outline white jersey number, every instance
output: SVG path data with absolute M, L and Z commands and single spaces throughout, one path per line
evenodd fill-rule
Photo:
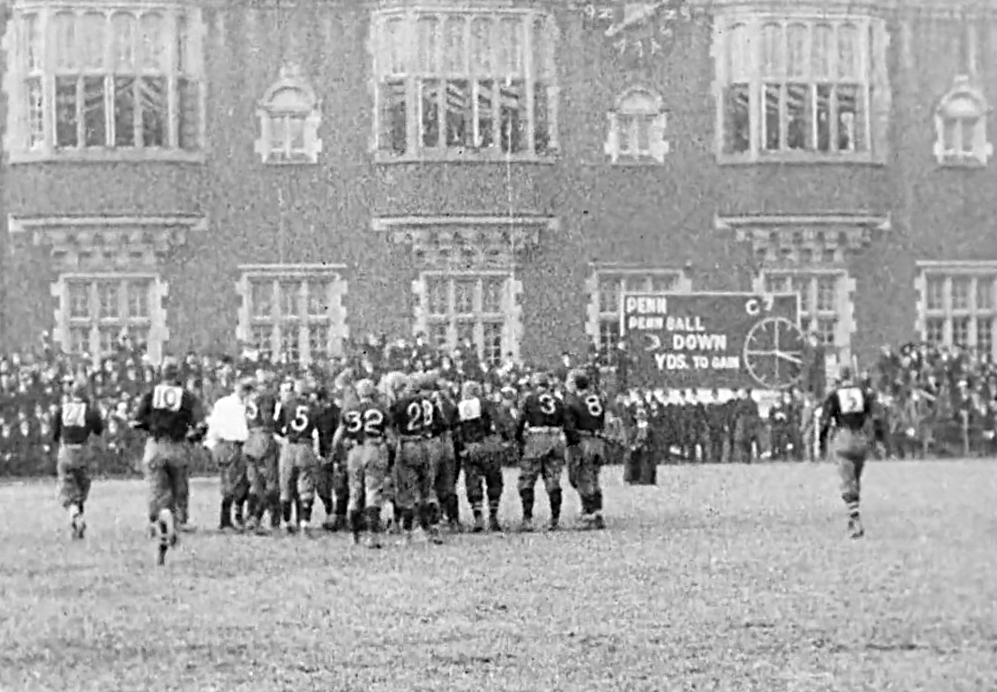
M 290 424 L 291 429 L 296 432 L 300 433 L 307 429 L 310 421 L 309 418 L 309 410 L 307 406 L 299 405 L 295 410 L 295 415 Z
M 540 412 L 547 416 L 553 416 L 556 412 L 556 403 L 554 398 L 548 394 L 543 394 L 538 397 Z
M 431 427 L 434 419 L 434 407 L 432 402 L 426 399 L 420 399 L 422 400 L 412 401 L 406 409 L 406 413 L 408 421 L 406 427 L 407 432 L 412 433 L 416 433 L 420 431 Z
M 862 412 L 865 407 L 865 396 L 861 389 L 854 387 L 837 390 L 837 396 L 840 410 L 842 414 L 852 414 Z
M 380 435 L 383 429 L 384 417 L 381 411 L 377 409 L 367 409 L 361 414 L 357 411 L 350 411 L 346 413 L 345 419 L 347 432 L 355 435 L 362 430 L 366 435 L 375 436 Z
M 603 416 L 604 410 L 600 399 L 595 394 L 591 394 L 584 399 L 584 403 L 590 416 L 594 418 L 599 418 Z
M 458 407 L 459 417 L 461 421 L 471 421 L 480 419 L 482 414 L 482 408 L 480 399 L 474 398 L 460 401 Z
M 63 427 L 86 427 L 86 422 L 87 404 L 80 402 L 67 402 L 63 408 L 61 422 Z
M 153 409 L 175 412 L 180 410 L 182 402 L 183 389 L 179 387 L 163 384 L 155 386 L 153 393 L 152 404 Z

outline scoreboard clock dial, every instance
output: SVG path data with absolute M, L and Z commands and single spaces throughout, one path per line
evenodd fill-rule
M 583 12 L 591 25 L 601 30 L 616 52 L 623 56 L 629 55 L 644 58 L 663 53 L 673 40 L 674 26 L 679 19 L 688 20 L 691 15 L 686 0 L 646 0 L 642 2 L 603 0 L 583 5 Z
M 746 369 L 753 380 L 766 389 L 785 389 L 798 383 L 803 375 L 804 336 L 801 330 L 795 323 L 784 317 L 768 317 L 757 322 L 749 331 L 745 339 L 743 357 Z

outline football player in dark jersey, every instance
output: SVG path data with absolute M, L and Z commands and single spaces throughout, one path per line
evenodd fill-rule
M 840 379 L 824 403 L 820 434 L 821 449 L 826 449 L 833 424 L 834 430 L 830 449 L 836 458 L 841 481 L 841 493 L 848 512 L 848 528 L 852 538 L 860 538 L 865 534 L 860 515 L 860 500 L 861 478 L 869 447 L 867 425 L 872 415 L 872 392 L 853 381 L 851 367 L 842 367 Z
M 494 404 L 483 397 L 478 382 L 468 381 L 463 384 L 461 400 L 457 406 L 458 418 L 457 439 L 465 475 L 464 480 L 468 502 L 471 506 L 474 519 L 474 532 L 482 532 L 485 527 L 482 506 L 487 488 L 488 512 L 488 530 L 501 531 L 498 515 L 503 488 L 503 471 L 501 463 L 504 452 L 500 436 L 496 431 L 496 416 Z
M 91 483 L 86 457 L 86 445 L 91 436 L 101 436 L 104 426 L 99 410 L 88 398 L 86 381 L 80 381 L 73 385 L 67 398 L 55 411 L 52 421 L 52 437 L 57 449 L 57 467 L 60 497 L 63 508 L 69 511 L 72 534 L 75 539 L 83 539 L 85 532 L 84 507 L 89 495 Z
M 393 433 L 389 425 L 388 411 L 376 401 L 376 387 L 372 380 L 363 379 L 353 385 L 356 396 L 352 406 L 343 411 L 332 444 L 334 449 L 345 448 L 349 487 L 348 520 L 355 544 L 360 542 L 360 533 L 365 526 L 368 531 L 368 547 L 379 548 L 381 530 L 382 492 L 389 469 L 388 449 L 393 442 Z
M 192 393 L 181 386 L 179 366 L 169 359 L 162 367 L 161 381 L 141 399 L 133 426 L 148 433 L 143 459 L 150 500 L 148 515 L 159 538 L 158 564 L 164 564 L 167 550 L 177 544 L 176 523 L 177 497 L 184 489 L 180 486 L 186 483 L 186 468 L 188 457 L 187 439 L 189 434 L 200 422 L 200 404 Z
M 278 464 L 279 468 L 280 496 L 283 524 L 286 532 L 291 533 L 298 529 L 310 534 L 318 458 L 318 437 L 317 424 L 321 415 L 321 410 L 311 396 L 311 385 L 300 379 L 295 382 L 293 394 L 281 405 L 277 422 L 277 431 L 286 441 L 280 451 Z M 297 527 L 292 522 L 292 507 L 296 498 L 298 503 Z
M 518 421 L 516 437 L 520 452 L 520 469 L 518 488 L 522 504 L 523 518 L 521 527 L 523 531 L 533 531 L 533 510 L 535 498 L 535 488 L 538 478 L 543 478 L 550 505 L 550 530 L 556 530 L 559 524 L 562 501 L 561 477 L 565 458 L 565 445 L 563 432 L 565 417 L 563 402 L 555 396 L 547 374 L 539 373 L 533 377 L 533 389 L 524 399 Z
M 270 528 L 280 527 L 281 513 L 278 474 L 278 446 L 275 439 L 275 418 L 277 403 L 277 393 L 274 387 L 273 375 L 261 370 L 256 377 L 256 388 L 246 403 L 249 438 L 243 448 L 250 488 L 248 506 L 249 521 L 247 527 L 261 534 L 269 533 L 263 521 L 265 513 L 270 512 Z
M 601 529 L 605 526 L 602 514 L 602 493 L 599 480 L 600 466 L 605 463 L 606 445 L 603 435 L 605 424 L 605 402 L 597 392 L 590 391 L 588 377 L 584 371 L 576 370 L 569 374 L 569 384 L 565 404 L 565 434 L 567 442 L 568 470 L 569 481 L 580 496 L 583 526 Z
M 436 443 L 433 457 L 439 460 L 434 471 L 436 493 L 440 508 L 450 530 L 455 532 L 460 530 L 459 509 L 459 497 L 457 493 L 458 465 L 454 444 L 453 431 L 457 424 L 457 409 L 443 385 L 434 378 L 432 391 L 427 394 L 436 407 L 436 415 L 430 430 L 430 439 Z
M 316 473 L 316 493 L 324 508 L 325 516 L 322 527 L 328 531 L 334 531 L 345 524 L 346 507 L 345 503 L 335 503 L 335 497 L 340 494 L 336 491 L 344 484 L 345 468 L 333 443 L 334 436 L 341 417 L 341 409 L 323 386 L 316 391 L 316 402 L 319 412 L 319 418 L 316 425 L 319 443 L 319 458 Z

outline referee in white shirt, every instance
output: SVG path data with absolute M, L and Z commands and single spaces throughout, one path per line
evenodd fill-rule
M 237 382 L 234 392 L 220 399 L 215 403 L 207 422 L 208 428 L 205 444 L 211 451 L 215 462 L 220 469 L 221 501 L 219 530 L 243 528 L 243 506 L 248 497 L 249 485 L 245 460 L 242 455 L 242 448 L 249 436 L 246 403 L 255 388 L 251 379 L 242 379 Z M 234 504 L 236 509 L 235 523 L 233 525 L 232 510 Z

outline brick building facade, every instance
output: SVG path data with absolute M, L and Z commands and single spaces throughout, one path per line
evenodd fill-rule
M 65 350 L 105 350 L 124 327 L 148 340 L 154 353 L 254 344 L 310 359 L 339 351 L 347 338 L 373 331 L 400 337 L 422 331 L 441 343 L 471 338 L 485 357 L 534 359 L 614 339 L 619 290 L 798 290 L 805 322 L 842 358 L 870 356 L 881 343 L 919 337 L 973 345 L 992 353 L 997 316 L 997 200 L 987 98 L 997 92 L 997 2 L 938 0 L 673 3 L 421 0 L 259 2 L 210 0 L 182 2 L 8 0 L 3 35 L 3 345 L 18 348 L 49 329 Z

